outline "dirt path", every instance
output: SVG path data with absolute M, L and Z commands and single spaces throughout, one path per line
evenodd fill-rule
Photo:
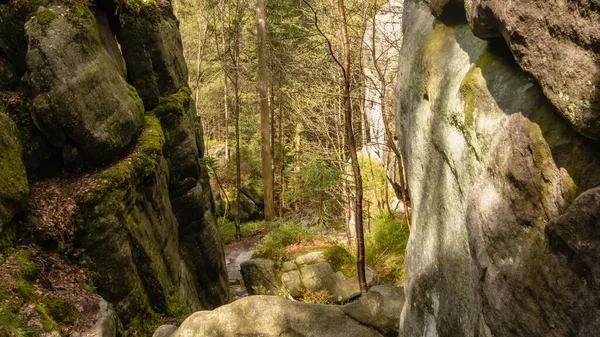
M 255 250 L 255 245 L 259 238 L 253 238 L 251 239 L 247 239 L 240 241 L 235 241 L 229 244 L 224 247 L 225 253 L 227 270 L 229 277 L 229 283 L 234 295 L 234 299 L 239 299 L 248 295 L 246 290 L 242 283 L 242 276 L 240 270 L 241 263 L 250 259 Z

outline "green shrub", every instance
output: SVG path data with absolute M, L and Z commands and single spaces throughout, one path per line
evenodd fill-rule
M 286 246 L 304 241 L 311 241 L 315 239 L 316 235 L 316 231 L 312 228 L 308 228 L 298 223 L 291 222 L 287 223 L 283 223 L 269 232 L 256 246 L 256 250 L 252 258 L 264 258 L 276 261 L 284 261 L 289 258 L 285 250 Z
M 403 284 L 404 280 L 404 260 L 406 247 L 409 237 L 409 233 L 405 221 L 396 219 L 387 215 L 379 215 L 372 224 L 372 231 L 365 234 L 366 264 L 375 269 L 379 275 L 381 281 L 386 284 L 390 284 L 398 286 Z
M 276 227 L 280 224 L 278 222 L 258 221 L 253 221 L 240 224 L 242 237 L 250 237 L 259 234 L 263 232 L 267 232 Z M 235 240 L 235 223 L 225 218 L 219 218 L 217 221 L 223 243 L 226 244 L 234 240 Z

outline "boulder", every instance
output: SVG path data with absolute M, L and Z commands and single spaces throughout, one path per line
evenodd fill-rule
M 162 325 L 156 330 L 152 336 L 153 337 L 169 337 L 173 335 L 174 333 L 178 328 L 177 326 L 171 325 Z
M 99 304 L 99 309 L 95 318 L 95 324 L 88 330 L 84 332 L 75 332 L 71 334 L 71 337 L 85 337 L 89 336 L 100 337 L 117 337 L 117 323 L 115 319 L 116 314 L 110 307 L 108 303 L 104 299 L 100 299 Z
M 14 123 L 8 115 L 2 111 L 2 107 L 0 105 L 0 249 L 12 246 L 16 238 L 16 228 L 10 223 L 16 213 L 20 211 L 25 207 L 29 190 L 26 172 L 22 159 L 22 147 L 18 137 L 18 131 Z
M 33 119 L 37 126 L 55 147 L 65 148 L 71 146 L 87 160 L 95 164 L 102 164 L 110 161 L 123 152 L 135 138 L 143 122 L 144 108 L 135 90 L 127 84 L 100 41 L 93 15 L 85 5 L 78 3 L 67 9 L 63 6 L 41 7 L 25 26 L 29 44 L 26 58 L 28 74 L 28 82 L 33 94 Z
M 361 294 L 357 276 L 346 278 L 342 272 L 334 272 L 330 264 L 326 262 L 322 262 L 305 266 L 300 269 L 301 281 L 301 288 L 285 288 L 290 294 L 297 293 L 303 289 L 315 292 L 324 290 L 331 294 L 335 302 L 343 303 L 359 296 Z M 367 267 L 366 274 L 367 285 L 370 287 L 377 283 L 377 274 Z M 287 282 L 291 287 L 294 283 Z M 289 276 L 293 271 L 287 273 Z
M 394 337 L 398 336 L 399 330 L 398 314 L 401 310 L 405 301 L 403 288 L 383 285 L 371 287 L 368 292 L 362 296 L 356 301 L 342 307 L 342 310 L 349 316 L 359 322 L 375 329 L 383 335 L 390 337 Z
M 501 0 L 470 0 L 465 2 L 467 18 L 475 35 L 482 38 L 490 38 L 503 37 L 507 43 L 520 67 L 535 78 L 542 88 L 546 96 L 563 117 L 567 119 L 578 132 L 596 140 L 600 139 L 600 96 L 597 91 L 600 86 L 600 60 L 598 56 L 598 46 L 600 42 L 600 5 L 592 0 L 579 3 L 567 2 L 554 3 L 541 0 L 529 0 L 514 2 L 508 2 Z
M 325 254 L 321 251 L 314 251 L 316 252 L 312 252 L 299 256 L 295 259 L 295 263 L 299 265 L 304 265 L 312 263 L 323 262 L 325 259 Z
M 256 208 L 262 210 L 264 207 L 264 193 L 257 188 L 257 184 L 255 184 L 251 181 L 248 180 L 243 183 L 240 190 L 242 194 L 252 201 Z
M 275 264 L 273 261 L 265 259 L 251 259 L 240 264 L 241 272 L 246 289 L 250 295 L 261 294 L 263 295 L 268 294 L 275 295 L 277 294 L 278 282 L 275 276 Z M 265 292 L 267 293 L 260 293 Z
M 292 270 L 287 272 L 283 272 L 281 276 L 281 282 L 285 290 L 293 297 L 301 297 L 305 288 L 302 282 L 300 274 L 298 270 Z
M 271 337 L 279 336 L 310 337 L 319 337 L 323 336 L 334 337 L 361 336 L 361 337 L 382 336 L 378 332 L 354 320 L 344 313 L 340 307 L 320 305 L 312 305 L 290 301 L 281 297 L 269 296 L 250 296 L 236 301 L 212 311 L 203 311 L 195 313 L 186 319 L 171 337 L 179 337 L 191 336 L 200 337 L 260 336 Z

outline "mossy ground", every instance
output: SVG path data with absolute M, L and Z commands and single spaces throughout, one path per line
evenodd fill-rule
M 70 272 L 74 270 L 66 270 L 61 268 L 62 263 L 50 264 L 57 257 L 51 257 L 34 247 L 19 247 L 6 250 L 0 255 L 0 336 L 14 337 L 35 337 L 40 336 L 45 332 L 56 331 L 66 336 L 77 327 L 77 329 L 87 326 L 92 322 L 83 308 L 85 304 L 71 295 L 76 292 L 81 295 L 79 290 L 73 291 L 71 280 L 67 281 L 63 279 L 60 283 L 68 289 L 60 295 L 53 294 L 51 287 L 54 283 L 58 286 L 57 277 L 70 278 L 59 273 Z M 44 269 L 50 266 L 62 270 L 49 272 Z M 94 303 L 98 300 L 89 292 L 88 298 Z M 79 311 L 75 305 L 81 306 Z

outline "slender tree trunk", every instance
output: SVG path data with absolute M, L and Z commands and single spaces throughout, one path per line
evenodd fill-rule
M 357 264 L 359 285 L 362 293 L 366 293 L 368 289 L 366 281 L 365 266 L 364 232 L 363 225 L 362 202 L 363 197 L 362 178 L 358 161 L 353 129 L 352 124 L 352 110 L 350 98 L 350 46 L 345 13 L 344 0 L 338 0 L 338 9 L 341 21 L 341 35 L 343 42 L 344 55 L 343 66 L 344 83 L 343 90 L 345 121 L 347 143 L 352 164 L 353 173 L 355 182 L 355 201 L 357 248 Z
M 230 159 L 229 146 L 229 109 L 229 92 L 228 77 L 227 72 L 225 69 L 225 64 L 223 64 L 224 74 L 223 81 L 224 79 L 224 102 L 225 124 L 225 160 L 226 162 Z M 226 45 L 225 35 L 224 14 L 224 0 L 220 0 L 220 16 L 222 34 L 221 35 L 221 44 L 224 55 L 225 55 Z
M 235 217 L 236 237 L 239 241 L 241 238 L 240 210 L 241 194 L 241 162 L 240 139 L 240 132 L 239 125 L 241 109 L 241 100 L 240 93 L 239 72 L 240 40 L 241 29 L 240 24 L 242 12 L 240 8 L 239 0 L 236 3 L 236 18 L 234 22 L 234 51 L 233 55 L 234 69 L 235 112 L 235 128 L 236 150 L 236 212 Z
M 279 114 L 278 135 L 279 139 L 278 140 L 280 153 L 279 154 L 280 182 L 279 205 L 279 218 L 283 217 L 283 209 L 284 201 L 283 203 L 284 183 L 284 168 L 285 160 L 284 155 L 283 132 L 283 114 L 282 105 L 281 82 L 281 74 L 280 76 L 278 86 L 278 104 Z
M 296 127 L 295 142 L 295 166 L 294 170 L 297 175 L 300 171 L 301 148 L 301 134 L 303 130 L 303 125 L 299 122 Z M 297 214 L 300 210 L 298 200 L 294 204 L 294 209 Z
M 266 31 L 264 7 L 264 0 L 256 0 L 257 39 L 258 61 L 259 65 L 258 80 L 258 88 L 260 100 L 261 121 L 262 163 L 262 170 L 264 190 L 264 212 L 265 220 L 270 221 L 275 218 L 273 189 L 274 190 L 272 167 L 271 147 L 270 132 L 271 134 L 269 105 L 268 98 L 268 77 L 265 42 L 266 36 Z

